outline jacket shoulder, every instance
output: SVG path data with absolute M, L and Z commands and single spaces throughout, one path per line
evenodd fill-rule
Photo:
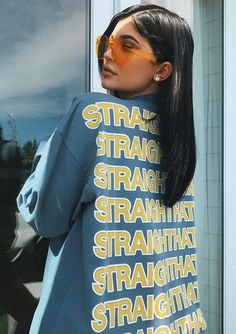
M 82 106 L 84 106 L 97 103 L 98 102 L 105 102 L 118 103 L 121 101 L 118 98 L 106 93 L 96 92 L 90 92 L 83 95 L 78 96 L 73 99 L 71 105 L 76 107 L 80 104 Z

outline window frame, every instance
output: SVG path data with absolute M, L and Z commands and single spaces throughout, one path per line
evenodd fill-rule
M 223 3 L 223 10 L 224 30 L 223 34 L 224 38 L 224 47 L 223 62 L 224 66 L 223 79 L 223 95 L 224 125 L 224 166 L 223 170 L 224 184 L 224 208 L 223 212 L 224 232 L 224 264 L 223 287 L 223 319 L 224 333 L 236 333 L 236 319 L 235 315 L 236 303 L 236 289 L 235 285 L 236 279 L 236 258 L 234 255 L 236 235 L 235 220 L 236 176 L 235 175 L 236 165 L 235 144 L 233 139 L 235 135 L 236 123 L 236 116 L 234 108 L 235 103 L 236 89 L 235 81 L 236 73 L 235 58 L 236 60 L 236 46 L 235 42 L 236 30 L 235 24 L 236 4 L 234 0 L 225 0 Z

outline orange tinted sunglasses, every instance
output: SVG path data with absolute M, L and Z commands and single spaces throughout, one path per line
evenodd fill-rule
M 126 63 L 130 60 L 133 55 L 135 55 L 144 59 L 152 62 L 156 62 L 156 58 L 153 54 L 143 50 L 139 49 L 130 42 L 126 40 L 120 40 L 113 37 L 112 36 L 108 37 L 106 35 L 102 35 L 97 37 L 96 42 L 96 51 L 97 57 L 99 60 L 103 60 L 105 52 L 110 48 L 111 48 L 112 52 L 112 60 L 116 62 L 117 64 L 122 65 Z

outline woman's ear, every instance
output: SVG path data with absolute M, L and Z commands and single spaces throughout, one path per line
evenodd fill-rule
M 166 61 L 162 63 L 157 65 L 158 67 L 154 75 L 154 80 L 157 81 L 163 81 L 167 79 L 172 73 L 172 70 L 173 68 L 171 63 L 167 61 Z

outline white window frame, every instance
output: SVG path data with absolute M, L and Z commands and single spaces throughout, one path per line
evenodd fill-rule
M 136 0 L 91 0 L 90 19 L 91 24 L 90 25 L 90 61 L 90 91 L 97 92 L 107 92 L 100 86 L 100 76 L 99 76 L 97 60 L 95 52 L 95 47 L 96 37 L 104 32 L 114 14 L 120 11 L 129 6 L 140 3 L 140 1 Z
M 235 108 L 236 88 L 235 77 L 236 79 L 236 67 L 235 63 L 236 55 L 236 45 L 235 41 L 236 31 L 235 19 L 236 15 L 236 4 L 235 0 L 225 0 L 224 3 L 224 280 L 223 284 L 224 298 L 224 309 L 223 313 L 224 318 L 223 322 L 224 326 L 224 334 L 231 333 L 236 333 L 236 316 L 235 312 L 236 308 L 236 228 L 235 202 L 236 198 L 236 175 L 235 177 L 236 165 L 235 132 L 236 126 L 236 112 Z
M 102 34 L 106 28 L 114 12 L 114 1 L 108 0 L 91 0 L 90 19 L 91 24 L 90 25 L 90 91 L 95 92 L 105 92 L 105 90 L 101 87 L 100 82 L 100 78 L 98 68 L 98 62 L 96 56 L 95 49 L 96 37 Z

